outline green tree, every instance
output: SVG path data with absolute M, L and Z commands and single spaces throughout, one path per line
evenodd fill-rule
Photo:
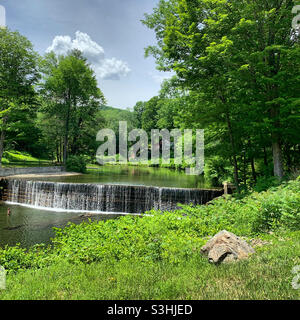
M 43 111 L 47 113 L 50 117 L 57 117 L 63 124 L 63 162 L 65 165 L 69 153 L 76 155 L 82 152 L 82 144 L 86 139 L 88 135 L 91 140 L 96 138 L 90 136 L 93 129 L 97 124 L 95 122 L 97 112 L 101 106 L 105 101 L 103 94 L 97 85 L 97 81 L 93 71 L 88 64 L 86 60 L 78 50 L 69 53 L 68 55 L 56 57 L 54 53 L 48 54 L 42 62 L 42 71 L 44 75 L 44 81 L 41 85 L 41 92 L 44 98 L 45 104 Z
M 182 121 L 178 121 L 178 115 L 181 110 L 185 109 L 185 104 L 188 103 L 189 97 L 188 93 L 183 90 L 177 80 L 177 77 L 173 77 L 173 78 L 163 81 L 159 95 L 160 99 L 158 103 L 158 115 L 157 128 L 162 129 L 167 129 L 170 131 L 175 128 L 179 127 L 180 128 L 184 128 L 182 125 Z
M 295 137 L 300 122 L 296 114 L 299 107 L 299 94 L 296 89 L 299 85 L 299 38 L 291 28 L 293 0 L 254 1 L 192 0 L 161 0 L 151 15 L 146 15 L 143 23 L 156 32 L 157 46 L 151 46 L 146 49 L 146 55 L 152 54 L 156 59 L 159 69 L 165 71 L 175 71 L 179 80 L 190 90 L 197 93 L 201 105 L 197 104 L 204 121 L 214 123 L 221 134 L 226 130 L 230 152 L 229 156 L 234 168 L 234 180 L 238 187 L 240 179 L 239 159 L 244 158 L 254 163 L 253 157 L 262 148 L 267 149 L 268 145 L 256 145 L 268 142 L 273 151 L 274 174 L 279 177 L 283 177 L 283 159 L 282 148 L 285 138 Z M 288 132 L 285 126 L 291 118 L 296 126 Z M 290 149 L 295 149 L 297 144 L 294 138 Z
M 17 32 L 13 32 L 7 28 L 0 28 L 0 131 L 0 167 L 3 155 L 6 135 L 8 131 L 16 130 L 20 129 L 20 123 L 14 121 L 17 113 L 21 113 L 32 112 L 32 109 L 36 107 L 36 93 L 34 89 L 34 84 L 39 80 L 39 74 L 37 66 L 37 62 L 38 56 L 29 40 Z
M 143 111 L 141 119 L 142 123 L 142 129 L 144 129 L 149 135 L 151 132 L 151 130 L 157 128 L 158 115 L 159 105 L 160 98 L 157 96 L 155 96 L 145 103 L 145 107 Z
M 134 107 L 134 116 L 137 128 L 142 128 L 142 116 L 145 110 L 145 106 L 146 102 L 140 101 L 139 102 L 138 101 Z
M 38 125 L 38 121 L 36 108 L 32 108 L 20 109 L 22 108 L 15 109 L 13 113 L 9 117 L 11 125 L 7 127 L 6 134 L 5 145 L 7 150 L 13 150 L 24 151 L 36 157 L 41 158 L 48 159 L 47 144 L 43 144 L 42 140 L 42 132 Z

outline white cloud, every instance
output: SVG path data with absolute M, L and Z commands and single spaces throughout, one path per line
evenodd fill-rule
M 56 36 L 53 40 L 52 44 L 46 51 L 48 52 L 53 51 L 57 54 L 67 54 L 67 52 L 71 50 L 76 49 L 80 50 L 90 63 L 96 74 L 99 79 L 110 80 L 119 80 L 121 76 L 127 76 L 131 71 L 127 63 L 122 61 L 115 58 L 111 58 L 109 59 L 105 58 L 105 52 L 103 48 L 98 44 L 92 40 L 88 34 L 77 31 L 75 35 L 75 39 L 72 40 L 70 36 Z
M 161 73 L 156 73 L 150 72 L 149 74 L 150 76 L 156 83 L 161 84 L 162 84 L 163 81 L 171 78 L 174 76 L 174 73 L 169 72 Z

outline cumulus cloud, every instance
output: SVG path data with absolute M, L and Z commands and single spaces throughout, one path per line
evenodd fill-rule
M 119 80 L 121 76 L 127 76 L 131 71 L 127 63 L 122 61 L 115 58 L 111 58 L 109 59 L 105 57 L 105 51 L 99 44 L 92 40 L 88 34 L 77 31 L 75 34 L 75 38 L 73 39 L 69 36 L 56 36 L 53 40 L 52 44 L 46 51 L 48 52 L 53 51 L 57 54 L 67 54 L 67 52 L 71 50 L 76 49 L 80 50 L 90 63 L 96 74 L 99 79 L 110 80 Z

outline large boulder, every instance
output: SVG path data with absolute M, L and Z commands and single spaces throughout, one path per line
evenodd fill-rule
M 240 238 L 234 234 L 225 230 L 223 230 L 217 234 L 211 239 L 206 243 L 206 245 L 201 248 L 201 252 L 207 255 L 210 262 L 213 263 L 218 264 L 222 262 L 231 262 L 247 258 L 251 254 L 256 251 L 245 241 Z

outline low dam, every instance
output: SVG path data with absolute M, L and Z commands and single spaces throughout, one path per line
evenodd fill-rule
M 38 208 L 44 208 L 62 210 L 71 210 L 91 212 L 124 213 L 141 213 L 153 209 L 158 209 L 164 211 L 170 211 L 178 208 L 178 203 L 187 204 L 204 204 L 223 194 L 224 190 L 171 188 L 144 186 L 122 185 L 94 184 L 61 183 L 55 182 L 30 181 L 23 179 L 4 179 L 0 180 L 1 192 L 0 196 L 2 200 L 10 203 L 17 204 L 26 205 Z
M 60 173 L 66 170 L 65 169 L 64 167 L 54 166 L 52 167 L 37 167 L 17 168 L 0 168 L 0 177 L 4 177 L 16 175 L 31 174 L 40 174 L 59 173 Z

